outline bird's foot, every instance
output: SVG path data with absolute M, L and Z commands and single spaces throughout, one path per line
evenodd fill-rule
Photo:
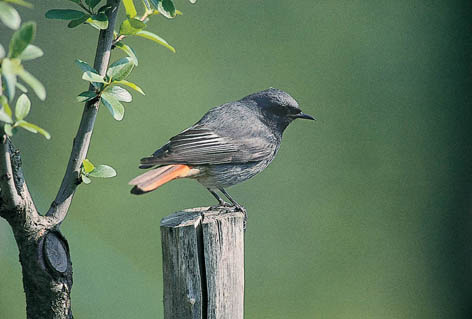
M 219 206 L 222 207 L 232 207 L 233 205 L 224 201 L 220 201 L 222 202 L 219 202 Z
M 233 205 L 224 201 L 221 201 L 217 204 L 219 205 L 210 206 L 209 210 L 217 209 L 219 208 L 223 208 L 221 207 L 226 208 L 233 207 Z
M 246 230 L 247 222 L 248 218 L 247 211 L 243 206 L 239 205 L 235 205 L 222 201 L 217 205 L 211 206 L 207 209 L 210 211 L 213 210 L 217 210 L 223 208 L 234 208 L 236 212 L 237 211 L 242 212 L 244 216 L 243 223 L 243 229 Z

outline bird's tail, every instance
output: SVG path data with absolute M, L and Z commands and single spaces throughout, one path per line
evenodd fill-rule
M 177 164 L 173 165 L 169 165 L 158 167 L 138 176 L 130 181 L 129 184 L 134 186 L 131 190 L 131 194 L 143 194 L 154 190 L 166 183 L 172 180 L 179 178 L 188 176 L 191 168 L 189 166 L 181 164 Z

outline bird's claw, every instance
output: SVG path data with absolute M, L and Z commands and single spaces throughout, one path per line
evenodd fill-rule
M 232 207 L 233 205 L 224 201 L 220 201 L 222 202 L 219 202 L 219 206 L 222 207 Z
M 223 201 L 221 203 L 220 201 L 218 205 L 210 206 L 210 208 L 208 209 L 213 210 L 211 209 L 226 208 L 233 207 L 233 205 Z
M 247 213 L 247 211 L 243 206 L 239 205 L 234 205 L 227 203 L 223 201 L 224 202 L 220 202 L 218 205 L 212 206 L 209 207 L 208 210 L 217 210 L 221 208 L 227 208 L 234 207 L 235 211 L 237 211 L 242 212 L 244 216 L 243 223 L 243 229 L 246 230 L 247 222 L 248 218 Z

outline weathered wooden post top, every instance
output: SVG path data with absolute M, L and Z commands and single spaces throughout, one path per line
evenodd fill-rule
M 161 228 L 163 263 L 164 293 L 164 319 L 242 319 L 244 310 L 243 306 L 244 296 L 244 214 L 231 207 L 224 207 L 210 208 L 206 207 L 183 210 L 161 219 Z

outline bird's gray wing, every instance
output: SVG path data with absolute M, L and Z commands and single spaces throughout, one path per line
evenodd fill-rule
M 141 168 L 147 168 L 155 165 L 172 164 L 189 164 L 198 165 L 211 164 L 242 163 L 259 161 L 269 156 L 275 152 L 276 145 L 263 138 L 252 135 L 245 137 L 238 136 L 237 138 L 226 136 L 222 136 L 209 128 L 198 125 L 196 125 L 171 138 L 168 143 L 154 153 L 153 156 L 141 159 Z

